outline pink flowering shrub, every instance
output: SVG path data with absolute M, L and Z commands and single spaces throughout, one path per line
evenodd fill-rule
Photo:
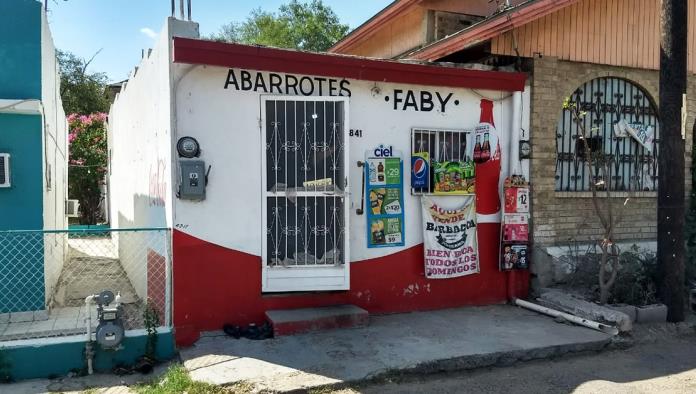
M 106 130 L 107 115 L 103 113 L 95 113 L 90 115 L 70 114 L 67 118 L 69 129 L 68 139 L 69 145 L 69 171 L 68 175 L 69 193 L 70 198 L 78 199 L 80 203 L 80 224 L 96 224 L 102 219 L 100 207 L 104 197 L 101 191 L 101 187 L 104 183 L 107 169 L 108 153 Z

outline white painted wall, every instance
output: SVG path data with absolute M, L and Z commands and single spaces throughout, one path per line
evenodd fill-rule
M 65 201 L 67 197 L 68 148 L 67 137 L 68 129 L 60 95 L 60 77 L 54 44 L 45 13 L 42 10 L 41 37 L 42 96 L 43 122 L 43 229 L 48 230 L 58 230 L 67 229 L 67 219 L 65 215 Z M 62 269 L 67 251 L 67 234 L 49 234 L 44 237 L 45 274 L 46 300 L 48 301 Z
M 119 229 L 172 226 L 172 134 L 171 87 L 172 79 L 170 68 L 172 34 L 189 37 L 198 37 L 198 24 L 168 18 L 152 51 L 143 58 L 117 97 L 111 108 L 109 116 L 108 134 L 110 157 L 109 180 L 109 203 L 111 227 Z M 141 298 L 146 298 L 147 277 L 143 275 L 148 246 L 164 256 L 165 250 L 161 250 L 162 241 L 151 245 L 147 233 L 140 236 L 131 235 L 120 237 L 119 254 L 123 265 L 136 291 Z
M 498 132 L 502 135 L 501 144 L 503 155 L 502 167 L 506 172 L 511 128 L 512 100 L 509 93 L 373 82 L 350 80 L 350 128 L 364 130 L 363 138 L 351 138 L 349 159 L 351 194 L 349 200 L 351 213 L 349 230 L 352 262 L 387 255 L 422 243 L 420 198 L 410 195 L 410 135 L 412 127 L 465 129 L 474 127 L 479 121 L 481 96 L 497 101 L 494 106 L 494 116 Z M 255 255 L 261 255 L 262 242 L 261 235 L 261 167 L 262 153 L 260 143 L 260 93 L 223 88 L 229 72 L 226 68 L 203 66 L 175 65 L 176 138 L 193 135 L 199 142 L 202 150 L 201 158 L 212 167 L 205 201 L 195 202 L 175 199 L 174 225 L 183 231 L 216 244 Z M 384 143 L 404 152 L 405 242 L 405 247 L 367 249 L 366 244 L 366 216 L 357 216 L 354 210 L 360 206 L 362 170 L 356 166 L 357 161 L 364 159 L 365 151 L 380 144 Z M 391 95 L 394 89 L 438 91 L 444 96 L 451 92 L 461 104 L 454 106 L 450 101 L 447 111 L 417 112 L 411 109 L 405 111 L 393 109 L 393 99 L 386 103 L 384 95 Z M 440 197 L 445 204 L 458 205 L 462 197 Z M 527 125 L 529 116 L 524 114 L 522 124 Z M 374 86 L 381 90 L 379 94 L 372 94 Z M 529 102 L 529 94 L 525 93 L 525 103 Z M 527 103 L 522 111 L 530 111 Z M 269 73 L 262 73 L 268 82 Z

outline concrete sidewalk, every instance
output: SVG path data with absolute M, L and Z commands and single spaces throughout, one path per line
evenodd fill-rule
M 258 389 L 284 391 L 349 382 L 356 382 L 396 373 L 426 373 L 467 369 L 497 365 L 507 365 L 516 361 L 551 357 L 572 352 L 601 350 L 611 342 L 611 336 L 581 327 L 559 324 L 552 319 L 517 307 L 501 305 L 485 307 L 475 307 L 371 317 L 370 327 L 320 332 L 261 341 L 237 340 L 222 336 L 204 337 L 192 347 L 181 351 L 181 358 L 194 379 L 214 384 L 227 385 L 240 381 L 251 383 Z

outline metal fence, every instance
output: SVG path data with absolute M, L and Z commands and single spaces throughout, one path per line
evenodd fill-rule
M 147 308 L 156 311 L 159 318 L 160 326 L 171 326 L 171 231 L 165 228 L 144 229 L 113 229 L 38 231 L 0 231 L 0 340 L 21 339 L 78 334 L 86 332 L 85 322 L 88 312 L 92 317 L 92 322 L 96 326 L 96 306 L 85 307 L 85 297 L 106 290 L 121 294 L 121 301 L 124 311 L 124 325 L 126 329 L 144 328 L 144 314 Z

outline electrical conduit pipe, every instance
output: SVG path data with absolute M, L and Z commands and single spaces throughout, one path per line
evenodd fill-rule
M 522 107 L 521 92 L 514 92 L 512 98 L 512 114 L 508 163 L 508 175 L 520 175 L 519 145 L 520 137 L 519 133 L 521 128 L 520 116 L 522 111 Z M 506 288 L 508 301 L 513 301 L 517 295 L 516 286 L 516 270 L 506 271 Z M 500 192 L 504 200 L 504 187 L 500 186 Z M 503 225 L 501 222 L 501 232 Z
M 88 375 L 93 375 L 93 363 L 94 351 L 92 347 L 92 334 L 91 327 L 92 323 L 91 316 L 91 306 L 94 299 L 97 295 L 90 295 L 85 298 L 85 304 L 87 315 L 85 319 L 86 327 L 87 331 L 86 336 L 85 355 L 87 362 Z

